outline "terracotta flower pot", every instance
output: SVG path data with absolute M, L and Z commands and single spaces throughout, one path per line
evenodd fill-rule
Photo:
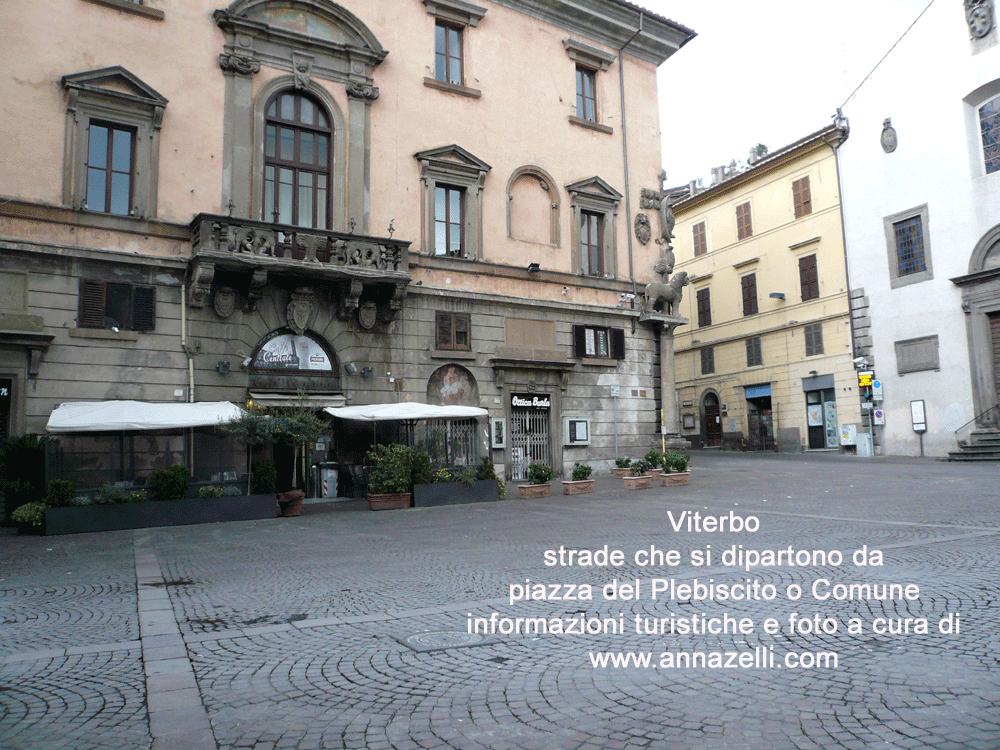
M 563 481 L 562 483 L 564 495 L 569 495 L 589 493 L 593 492 L 594 485 L 594 481 L 592 478 L 587 480 L 571 481 Z
M 652 482 L 652 476 L 647 474 L 646 475 L 634 476 L 627 476 L 622 478 L 626 489 L 631 490 L 641 489 L 650 487 Z
M 661 475 L 660 480 L 661 486 L 687 485 L 690 480 L 690 471 L 686 471 L 684 472 L 673 472 Z
M 551 485 L 547 483 L 543 484 L 522 484 L 518 485 L 518 490 L 520 498 L 537 498 L 549 496 L 551 493 Z

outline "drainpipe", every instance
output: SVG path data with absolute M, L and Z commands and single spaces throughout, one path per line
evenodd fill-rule
M 644 13 L 640 10 L 639 17 L 639 27 L 618 51 L 621 114 L 622 141 L 626 214 L 628 259 L 630 280 L 633 295 L 637 293 L 636 281 L 634 276 L 633 257 L 633 247 L 631 225 L 631 210 L 627 130 L 623 55 L 624 51 L 643 30 Z
M 194 403 L 194 378 L 193 355 L 187 342 L 186 296 L 186 277 L 181 286 L 181 327 L 180 342 L 187 359 L 188 380 L 187 399 L 189 403 Z M 187 444 L 186 457 L 190 476 L 194 476 L 193 455 L 193 428 L 189 428 L 187 434 Z

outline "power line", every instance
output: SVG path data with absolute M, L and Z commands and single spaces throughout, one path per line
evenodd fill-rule
M 931 0 L 928 4 L 904 32 L 873 68 L 865 78 L 858 85 L 841 106 L 841 109 L 847 105 L 854 97 L 857 92 L 874 73 L 877 69 L 885 60 L 933 4 L 936 0 Z

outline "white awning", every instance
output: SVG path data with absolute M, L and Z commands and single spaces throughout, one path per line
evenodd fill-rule
M 488 416 L 488 410 L 479 407 L 457 406 L 439 406 L 413 402 L 401 402 L 388 404 L 377 404 L 336 408 L 325 408 L 325 412 L 333 416 L 348 420 L 373 421 L 440 419 L 461 419 Z
M 74 402 L 60 404 L 51 414 L 46 428 L 48 432 L 65 433 L 109 431 L 139 431 L 162 430 L 203 426 L 213 426 L 239 419 L 243 410 L 229 402 L 157 403 L 134 401 L 106 401 L 102 402 Z
M 318 409 L 328 407 L 342 407 L 346 401 L 346 396 L 339 394 L 325 394 L 321 393 L 295 394 L 261 391 L 250 391 L 249 395 L 255 405 L 263 407 L 295 407 L 304 406 Z

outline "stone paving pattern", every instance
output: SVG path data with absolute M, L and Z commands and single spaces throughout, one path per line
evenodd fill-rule
M 1000 748 L 1000 671 L 995 602 L 1000 600 L 1000 488 L 997 465 L 958 465 L 924 460 L 695 454 L 691 485 L 627 492 L 611 477 L 600 477 L 596 494 L 370 514 L 355 503 L 313 505 L 299 518 L 57 537 L 0 537 L 0 748 L 7 750 L 323 749 L 668 748 L 672 750 L 809 750 L 817 748 Z M 505 615 L 552 617 L 580 612 L 599 617 L 704 613 L 786 619 L 791 612 L 838 617 L 928 617 L 933 625 L 928 635 L 833 634 L 494 636 L 484 645 L 415 652 L 399 640 L 419 631 L 465 631 L 467 614 L 488 617 L 493 610 Z M 786 601 L 734 603 L 648 601 L 530 602 L 507 606 L 508 584 L 531 581 L 603 585 L 613 579 L 672 577 L 731 583 L 750 578 L 782 587 L 823 577 L 841 581 L 917 583 L 919 601 Z M 657 547 L 682 550 L 740 544 L 753 549 L 882 549 L 884 567 L 737 569 L 720 566 L 643 569 L 632 563 L 613 569 L 545 568 L 541 552 L 560 545 L 582 549 Z M 839 669 L 593 669 L 589 651 L 748 650 L 762 644 L 783 651 L 837 651 Z M 665 511 L 729 512 L 760 518 L 758 533 L 674 533 Z M 934 626 L 946 612 L 961 612 L 961 634 L 941 635 Z

